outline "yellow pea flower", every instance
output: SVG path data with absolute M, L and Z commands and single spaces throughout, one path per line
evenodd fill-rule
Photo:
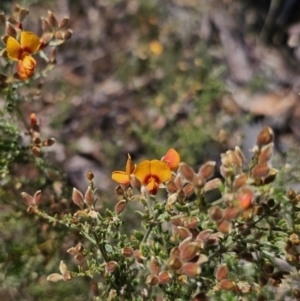
M 130 176 L 132 173 L 134 169 L 133 163 L 130 155 L 128 153 L 128 157 L 126 165 L 126 171 L 114 171 L 112 174 L 112 179 L 118 183 L 120 184 L 124 184 L 125 185 L 130 183 Z
M 42 43 L 38 36 L 31 32 L 27 31 L 22 31 L 20 35 L 20 43 L 13 37 L 9 36 L 6 41 L 6 45 L 7 55 L 10 59 L 19 61 L 17 67 L 19 78 L 25 80 L 32 76 L 36 65 L 36 60 L 30 55 L 36 52 L 41 49 Z
M 166 162 L 161 161 L 157 160 L 146 160 L 144 161 L 143 161 L 137 165 L 133 172 L 134 176 L 144 185 L 146 186 L 149 193 L 154 195 L 157 194 L 158 190 L 160 184 L 167 181 L 171 179 L 171 171 L 169 167 Z
M 171 148 L 170 148 L 165 155 L 161 160 L 162 161 L 166 162 L 171 170 L 173 171 L 177 170 L 178 167 L 180 162 L 180 157 L 178 153 L 175 149 Z

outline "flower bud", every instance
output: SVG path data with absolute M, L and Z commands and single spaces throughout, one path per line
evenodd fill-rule
M 180 269 L 182 265 L 181 261 L 178 257 L 172 256 L 174 257 L 170 257 L 167 262 L 167 266 L 172 270 L 178 270 Z
M 181 272 L 186 275 L 190 277 L 195 277 L 201 273 L 201 268 L 197 263 L 191 262 L 187 262 L 183 264 L 181 268 Z
M 122 199 L 124 200 L 119 201 L 115 206 L 115 211 L 117 214 L 121 214 L 124 210 L 126 206 L 127 203 L 126 200 Z
M 122 255 L 125 257 L 129 258 L 133 256 L 134 252 L 132 248 L 127 246 L 125 246 L 122 250 Z
M 254 193 L 250 186 L 244 186 L 239 189 L 237 198 L 238 198 L 239 205 L 245 210 L 251 207 L 253 203 L 254 199 Z
M 47 138 L 49 139 L 45 139 L 42 143 L 42 145 L 47 147 L 52 146 L 55 142 L 56 141 L 55 138 Z
M 51 11 L 48 11 L 48 19 L 47 17 L 49 24 L 50 24 L 55 28 L 57 28 L 58 24 L 56 19 Z
M 204 187 L 204 191 L 209 191 L 214 190 L 219 188 L 219 187 L 222 182 L 223 181 L 219 178 L 215 178 L 215 179 L 209 181 L 205 183 Z
M 64 17 L 59 23 L 58 25 L 58 29 L 64 29 L 69 26 L 70 20 L 68 17 Z
M 269 161 L 272 156 L 272 155 L 274 144 L 273 142 L 272 142 L 268 144 L 263 146 L 261 149 L 261 151 L 258 158 L 259 162 L 265 162 Z
M 21 195 L 24 201 L 27 206 L 33 205 L 33 197 L 27 193 L 26 192 L 22 192 Z
M 239 206 L 231 206 L 233 207 L 228 207 L 223 211 L 223 215 L 226 220 L 231 220 L 229 221 L 237 219 L 241 212 L 241 207 Z
M 73 35 L 73 31 L 69 29 L 65 31 L 63 35 L 63 39 L 65 40 L 69 40 L 72 36 Z
M 233 188 L 236 190 L 241 187 L 245 185 L 247 182 L 249 177 L 248 174 L 244 173 L 237 175 L 233 183 Z
M 265 127 L 259 134 L 257 138 L 257 143 L 259 147 L 260 147 L 267 144 L 271 143 L 273 141 L 274 135 L 273 130 L 269 127 Z
M 178 173 L 182 175 L 182 177 L 186 179 L 187 181 L 192 182 L 195 176 L 194 170 L 187 164 L 182 162 L 182 163 L 179 164 L 179 166 Z
M 109 261 L 111 262 L 107 262 L 105 267 L 105 271 L 108 273 L 111 273 L 115 271 L 118 265 L 117 262 L 113 261 Z
M 198 227 L 200 221 L 198 220 L 200 219 L 195 216 L 190 216 L 192 217 L 187 217 L 186 220 L 185 218 L 183 223 L 184 227 L 185 227 L 189 229 L 193 229 L 197 228 L 197 225 Z
M 32 153 L 33 151 L 34 156 L 39 156 L 41 152 L 41 148 L 37 146 L 33 146 L 32 149 Z
M 3 12 L 0 12 L 0 24 L 4 24 L 6 21 L 6 20 L 5 16 Z
M 11 23 L 7 22 L 6 25 L 6 29 L 5 31 L 8 36 L 12 36 L 12 37 L 16 38 L 17 34 L 17 32 L 15 28 Z
M 160 284 L 166 284 L 170 282 L 172 278 L 172 275 L 167 271 L 163 271 L 159 273 L 158 278 Z
M 207 162 L 199 168 L 198 175 L 199 176 L 205 180 L 207 180 L 211 178 L 214 175 L 216 162 L 214 161 L 209 161 Z
M 189 243 L 182 248 L 180 253 L 180 257 L 182 261 L 190 261 L 196 256 L 198 252 L 198 248 L 197 243 Z
M 232 280 L 226 279 L 222 279 L 219 284 L 221 289 L 226 290 L 224 291 L 229 291 L 234 289 L 235 288 L 235 284 Z
M 151 272 L 151 273 L 155 274 L 158 274 L 160 271 L 160 266 L 158 262 L 155 257 L 152 256 L 149 263 L 149 268 Z
M 186 239 L 188 237 L 192 237 L 192 233 L 188 229 L 184 227 L 179 226 L 177 227 L 178 231 L 179 234 L 182 239 Z
M 239 148 L 241 147 L 235 146 L 235 148 L 234 152 L 237 157 L 238 157 L 239 160 L 243 165 L 246 161 L 246 159 L 241 149 Z
M 222 265 L 218 267 L 216 273 L 216 277 L 217 281 L 220 281 L 226 278 L 227 278 L 228 274 L 228 268 L 226 264 L 222 264 Z
M 94 201 L 94 195 L 91 187 L 89 186 L 86 191 L 85 194 L 84 199 L 85 203 L 89 206 L 92 206 Z
M 28 9 L 22 8 L 19 13 L 19 22 L 23 22 L 26 17 L 29 13 L 29 11 L 27 10 Z
M 55 32 L 55 38 L 59 40 L 63 40 L 64 38 L 64 33 L 62 31 L 59 31 Z
M 83 207 L 84 203 L 84 199 L 83 195 L 80 191 L 75 188 L 73 188 L 72 197 L 73 202 L 78 206 L 81 207 Z
M 216 221 L 220 221 L 223 217 L 223 210 L 218 206 L 214 206 L 209 209 L 208 214 L 212 220 L 218 222 Z
M 231 223 L 225 220 L 221 221 L 221 222 L 217 224 L 217 227 L 220 232 L 224 234 L 228 234 L 231 233 L 232 229 L 232 227 Z
M 150 286 L 154 286 L 158 284 L 159 280 L 158 276 L 154 274 L 151 274 L 147 276 L 146 280 L 146 284 Z

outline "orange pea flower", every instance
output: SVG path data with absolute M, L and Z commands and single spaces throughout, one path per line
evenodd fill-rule
M 130 155 L 128 153 L 128 157 L 126 165 L 126 171 L 114 171 L 112 174 L 112 179 L 118 183 L 120 184 L 124 184 L 125 185 L 130 183 L 130 176 L 132 173 L 134 169 L 134 166 Z
M 160 184 L 167 181 L 171 179 L 171 171 L 167 163 L 162 161 L 156 160 L 145 160 L 138 164 L 134 170 L 133 173 L 138 180 L 144 185 L 146 186 L 149 193 L 153 195 L 157 194 L 158 190 Z
M 32 76 L 36 65 L 36 60 L 30 55 L 40 50 L 42 43 L 37 35 L 31 32 L 26 31 L 22 31 L 20 35 L 20 44 L 13 36 L 9 36 L 6 41 L 6 48 L 8 57 L 13 60 L 18 60 L 18 64 L 17 68 L 19 77 L 20 79 L 25 80 Z
M 173 171 L 177 170 L 178 167 L 180 162 L 180 157 L 178 153 L 175 149 L 171 148 L 170 148 L 165 155 L 161 160 L 162 161 L 166 162 L 171 170 Z

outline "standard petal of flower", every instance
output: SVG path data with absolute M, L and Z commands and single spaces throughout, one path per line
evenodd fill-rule
M 56 282 L 60 280 L 63 280 L 63 276 L 61 274 L 55 273 L 54 274 L 50 274 L 46 279 L 48 281 Z
M 176 170 L 178 168 L 180 161 L 180 157 L 178 153 L 175 149 L 172 148 L 168 150 L 166 154 L 162 159 L 162 161 L 167 162 L 168 165 L 171 170 Z
M 6 46 L 7 54 L 10 59 L 17 60 L 21 59 L 23 50 L 22 50 L 21 46 L 18 41 L 14 38 L 10 36 L 7 39 Z
M 151 175 L 157 177 L 161 183 L 164 182 L 165 182 L 171 179 L 171 171 L 169 167 L 165 162 L 157 160 L 152 160 L 151 163 Z
M 147 176 L 148 178 L 151 174 L 151 161 L 147 160 L 145 160 L 138 164 L 133 172 L 133 173 L 138 180 L 143 184 L 148 184 L 147 181 Z M 163 164 L 166 166 L 167 166 L 164 162 Z M 161 161 L 155 160 L 159 162 Z
M 22 63 L 23 61 L 23 67 L 26 69 L 33 71 L 36 65 L 37 64 L 35 59 L 31 56 L 27 55 L 23 58 Z
M 128 173 L 127 172 L 119 171 L 114 171 L 112 174 L 112 179 L 118 183 L 120 184 L 124 184 L 125 185 L 130 183 L 130 177 Z
M 26 31 L 22 31 L 20 37 L 20 42 L 22 49 L 28 53 L 33 53 L 39 50 L 41 43 L 40 39 L 38 36 L 31 32 Z

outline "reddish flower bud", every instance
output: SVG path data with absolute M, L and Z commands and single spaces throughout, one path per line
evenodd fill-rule
M 49 139 L 45 139 L 42 143 L 42 145 L 47 147 L 52 146 L 55 142 L 56 141 L 55 138 L 47 138 Z
M 227 278 L 228 274 L 228 268 L 226 264 L 222 264 L 222 265 L 218 267 L 216 273 L 216 277 L 217 281 L 220 281 L 226 278 Z
M 48 19 L 47 17 L 49 24 L 50 24 L 55 28 L 57 28 L 58 24 L 58 23 L 55 17 L 51 11 L 48 11 Z
M 192 234 L 189 229 L 188 229 L 184 227 L 179 226 L 177 227 L 178 231 L 179 234 L 182 239 L 186 239 L 188 237 L 192 237 Z
M 260 153 L 258 158 L 259 162 L 265 162 L 269 161 L 272 156 L 274 145 L 274 143 L 272 142 L 268 144 L 263 146 L 261 149 Z
M 195 277 L 201 273 L 201 268 L 197 263 L 191 262 L 187 262 L 183 264 L 181 268 L 181 272 L 186 275 L 190 277 Z
M 158 276 L 159 282 L 161 284 L 166 284 L 170 282 L 172 278 L 172 275 L 167 271 L 164 271 L 160 272 Z
M 151 274 L 147 276 L 146 280 L 146 284 L 150 286 L 154 286 L 158 284 L 159 283 L 159 279 L 157 275 L 153 274 Z
M 250 186 L 244 186 L 239 189 L 237 198 L 238 198 L 239 205 L 245 210 L 251 207 L 253 203 L 254 199 L 254 193 Z
M 208 214 L 212 220 L 216 221 L 220 221 L 223 217 L 223 210 L 218 206 L 214 206 L 209 209 Z
M 155 274 L 159 275 L 158 274 L 160 271 L 160 266 L 158 262 L 155 257 L 152 256 L 149 263 L 149 268 L 151 272 L 151 273 Z
M 273 130 L 269 127 L 265 127 L 259 134 L 257 138 L 257 143 L 260 148 L 263 144 L 264 145 L 271 143 L 273 141 L 274 135 Z
M 178 173 L 182 175 L 187 181 L 192 182 L 195 176 L 194 170 L 187 164 L 182 162 L 182 163 L 179 164 L 179 166 Z
M 219 284 L 221 289 L 226 290 L 224 291 L 229 291 L 234 289 L 236 285 L 235 284 L 232 280 L 226 279 L 222 279 Z
M 173 256 L 175 257 L 170 257 L 167 262 L 168 267 L 172 270 L 178 270 L 180 269 L 182 265 L 181 260 L 177 257 Z
M 69 26 L 69 21 L 71 20 L 67 17 L 64 17 L 59 23 L 58 25 L 58 29 L 64 29 Z
M 115 271 L 118 266 L 117 262 L 113 261 L 109 261 L 111 262 L 107 262 L 105 267 L 105 271 L 108 273 L 111 273 Z
M 7 22 L 6 25 L 6 33 L 8 36 L 12 36 L 12 37 L 16 38 L 17 34 L 17 32 L 15 28 L 11 23 Z
M 85 194 L 84 199 L 85 203 L 89 206 L 92 206 L 94 201 L 94 195 L 91 187 L 89 186 L 86 191 Z
M 82 207 L 84 204 L 84 199 L 83 195 L 80 191 L 75 188 L 73 188 L 72 197 L 73 202 L 80 207 Z
M 249 178 L 248 174 L 244 173 L 237 175 L 233 183 L 233 187 L 235 191 L 236 190 L 241 187 L 245 185 L 247 182 Z
M 228 207 L 223 211 L 223 215 L 226 220 L 233 220 L 238 219 L 236 218 L 240 215 L 241 211 L 241 207 L 239 206 L 231 206 L 233 207 Z
M 124 210 L 126 206 L 127 203 L 126 200 L 122 200 L 118 202 L 115 206 L 115 211 L 117 214 L 121 214 Z
M 205 180 L 207 180 L 211 178 L 214 175 L 216 162 L 214 161 L 209 161 L 207 162 L 199 168 L 198 175 L 199 176 Z
M 197 228 L 197 227 L 199 224 L 200 220 L 196 216 L 193 216 L 185 218 L 183 223 L 184 227 L 185 227 L 189 229 L 193 229 Z
M 198 247 L 197 243 L 189 243 L 182 248 L 180 253 L 180 257 L 182 261 L 191 261 L 197 255 L 198 251 Z
M 218 223 L 217 227 L 220 232 L 224 234 L 228 234 L 231 233 L 232 229 L 232 227 L 231 223 L 225 220 L 221 221 L 220 223 Z
M 122 255 L 125 257 L 129 258 L 133 256 L 134 252 L 132 248 L 127 246 L 125 246 L 122 250 Z

